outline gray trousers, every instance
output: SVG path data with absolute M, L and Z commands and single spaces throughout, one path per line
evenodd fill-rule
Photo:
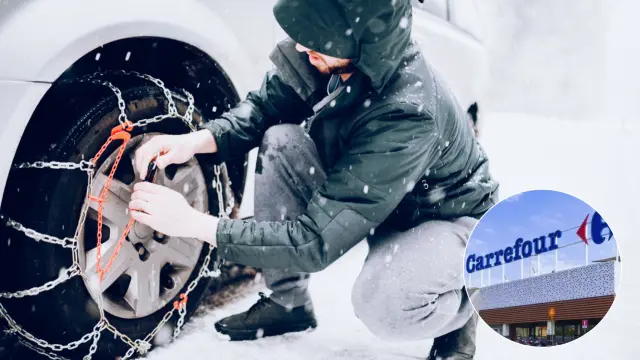
M 464 289 L 463 270 L 464 252 L 469 235 L 478 220 L 464 217 L 453 221 L 428 221 L 405 232 L 389 231 L 376 231 L 374 235 L 368 237 L 369 252 L 352 291 L 352 302 L 356 315 L 374 335 L 385 339 L 416 340 L 435 338 L 460 328 L 470 319 L 474 311 Z M 326 179 L 314 142 L 304 132 L 300 126 L 284 124 L 271 127 L 266 132 L 260 147 L 256 172 L 255 201 L 254 217 L 258 221 L 294 220 L 305 211 L 314 190 L 320 186 Z M 308 292 L 309 274 L 294 272 L 284 269 L 263 269 L 267 286 L 272 292 L 271 299 L 285 307 L 311 306 L 311 300 Z

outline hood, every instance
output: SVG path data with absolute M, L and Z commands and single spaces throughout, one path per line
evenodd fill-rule
M 338 58 L 351 59 L 356 67 L 369 78 L 374 89 L 380 93 L 399 66 L 404 52 L 411 42 L 412 8 L 410 0 L 278 0 L 274 8 L 275 18 L 286 33 L 296 42 L 319 53 Z

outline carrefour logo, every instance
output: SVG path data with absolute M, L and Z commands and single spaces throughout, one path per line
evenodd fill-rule
M 517 238 L 512 246 L 482 255 L 470 254 L 466 260 L 466 271 L 470 273 L 528 258 L 533 255 L 537 255 L 558 249 L 558 239 L 563 236 L 563 231 L 558 230 L 549 233 L 530 240 L 525 240 L 522 238 Z M 590 240 L 597 245 L 602 244 L 605 240 L 609 240 L 614 236 L 609 227 L 599 213 L 594 212 L 590 223 L 588 214 L 576 233 L 578 237 L 588 245 Z

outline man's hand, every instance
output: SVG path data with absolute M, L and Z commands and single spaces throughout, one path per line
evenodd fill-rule
M 160 135 L 154 137 L 138 149 L 135 154 L 135 165 L 140 175 L 141 180 L 145 178 L 148 166 L 150 162 L 156 154 L 161 153 L 155 162 L 160 170 L 171 164 L 180 164 L 186 162 L 196 154 L 203 153 L 213 153 L 217 151 L 215 141 L 209 130 L 201 130 L 193 133 L 178 135 Z
M 129 207 L 130 212 L 133 219 L 146 225 L 157 231 L 170 236 L 196 238 L 210 243 L 216 247 L 216 234 L 218 222 L 218 218 L 202 213 L 191 207 L 180 193 L 159 185 L 147 182 L 142 182 L 135 184 Z

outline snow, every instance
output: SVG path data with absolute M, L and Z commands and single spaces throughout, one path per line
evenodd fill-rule
M 214 325 L 216 321 L 226 316 L 247 310 L 258 298 L 257 291 L 264 291 L 261 285 L 252 290 L 249 296 L 239 299 L 220 309 L 209 310 L 204 316 L 195 316 L 186 324 L 181 337 L 166 347 L 153 350 L 146 359 L 153 360 L 202 358 L 202 354 L 207 354 L 224 359 L 236 359 L 321 360 L 334 359 L 338 360 L 373 359 L 387 360 L 416 359 L 426 358 L 432 341 L 395 343 L 382 341 L 371 334 L 365 326 L 358 321 L 354 314 L 350 299 L 352 286 L 364 260 L 368 247 L 364 242 L 354 248 L 323 272 L 311 275 L 310 289 L 319 326 L 313 331 L 290 334 L 279 337 L 269 337 L 249 342 L 232 342 L 215 331 Z
M 565 191 L 581 198 L 603 214 L 618 236 L 622 258 L 634 252 L 631 248 L 638 242 L 633 241 L 631 225 L 638 216 L 633 196 L 638 196 L 635 190 L 637 170 L 628 164 L 638 164 L 634 155 L 640 153 L 632 140 L 637 138 L 638 127 L 614 118 L 599 121 L 572 121 L 521 114 L 485 114 L 480 141 L 489 155 L 491 172 L 500 183 L 500 197 L 504 199 L 519 192 L 536 188 L 545 188 Z M 310 288 L 319 325 L 314 331 L 260 339 L 252 342 L 231 342 L 215 333 L 214 323 L 223 317 L 246 310 L 258 299 L 257 291 L 265 291 L 261 281 L 245 296 L 241 297 L 220 308 L 206 310 L 203 315 L 194 316 L 186 325 L 181 337 L 171 344 L 151 352 L 147 360 L 166 360 L 178 358 L 202 358 L 202 354 L 209 354 L 218 358 L 298 360 L 340 359 L 344 360 L 367 359 L 425 359 L 432 341 L 396 343 L 383 341 L 373 336 L 354 315 L 350 299 L 352 286 L 360 270 L 367 252 L 367 245 L 363 242 L 322 272 L 311 275 Z M 601 358 L 630 359 L 631 336 L 623 337 L 623 328 L 635 326 L 625 319 L 640 317 L 632 297 L 619 296 L 608 314 L 590 335 L 553 349 L 553 358 Z M 540 351 L 504 339 L 480 320 L 478 331 L 476 360 L 522 359 L 529 360 L 539 359 Z M 621 291 L 637 288 L 637 276 L 621 276 Z M 620 344 L 614 347 L 595 346 L 603 344 Z M 626 262 L 627 267 L 636 265 Z

